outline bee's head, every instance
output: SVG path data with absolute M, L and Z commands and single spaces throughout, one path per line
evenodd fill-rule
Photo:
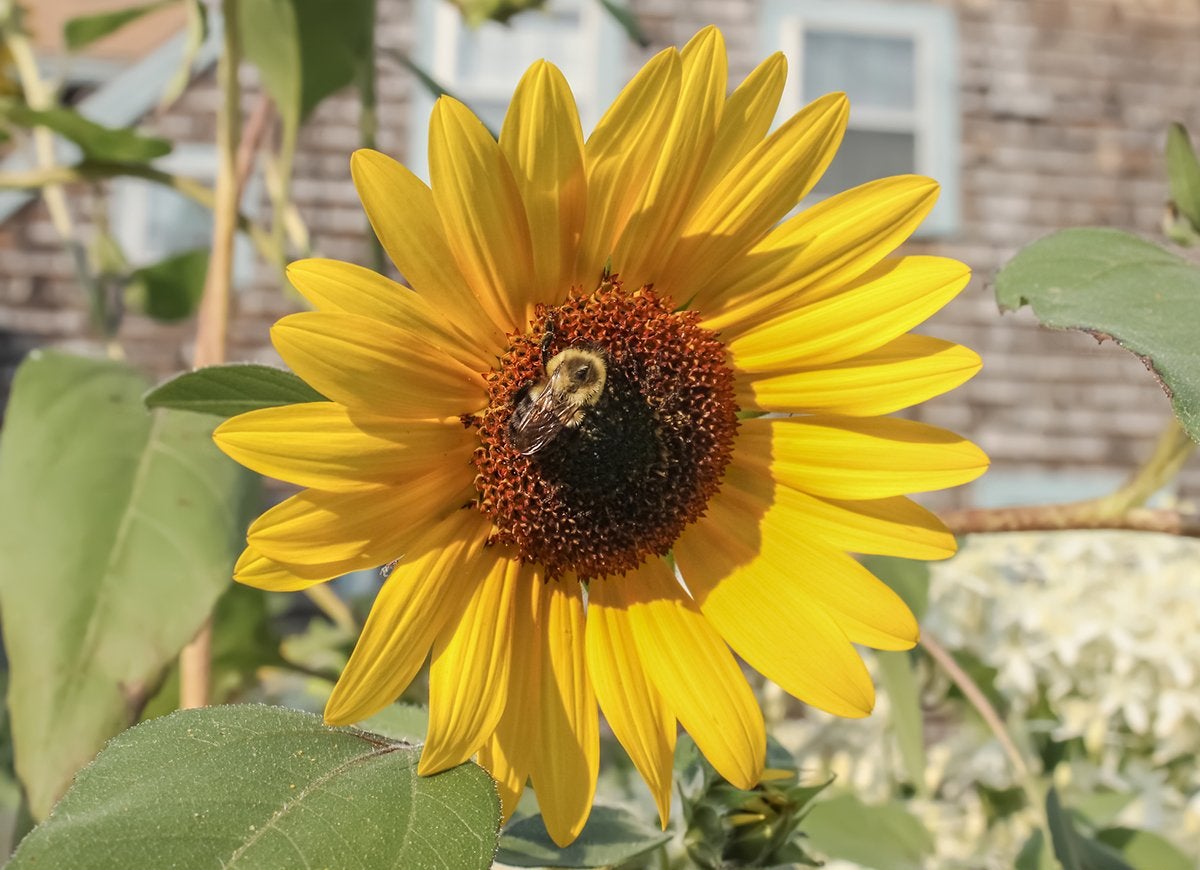
M 593 405 L 598 401 L 603 392 L 607 377 L 607 366 L 603 355 L 597 351 L 578 348 L 567 348 L 556 355 L 546 364 L 546 373 L 552 387 L 556 392 L 568 396 L 579 405 Z

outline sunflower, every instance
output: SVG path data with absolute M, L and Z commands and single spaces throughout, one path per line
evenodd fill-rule
M 806 703 L 848 718 L 866 716 L 874 704 L 873 684 L 853 644 L 889 650 L 911 648 L 919 628 L 903 601 L 848 553 L 943 559 L 956 548 L 948 529 L 905 494 L 959 485 L 981 474 L 988 461 L 978 448 L 949 431 L 885 415 L 950 390 L 979 370 L 977 354 L 947 341 L 908 333 L 967 285 L 968 267 L 940 257 L 890 255 L 933 207 L 937 183 L 917 175 L 882 179 L 834 196 L 788 218 L 834 157 L 846 124 L 849 103 L 841 93 L 819 98 L 769 133 L 787 75 L 783 56 L 770 56 L 727 96 L 727 60 L 721 32 L 709 26 L 682 48 L 662 50 L 635 76 L 585 141 L 569 86 L 551 63 L 534 63 L 519 83 L 497 142 L 463 104 L 443 96 L 432 111 L 429 186 L 384 154 L 364 149 L 351 158 L 352 175 L 371 224 L 408 286 L 348 263 L 312 258 L 291 265 L 288 277 L 315 309 L 281 318 L 270 334 L 285 363 L 331 401 L 255 410 L 224 422 L 214 437 L 224 451 L 253 470 L 306 487 L 253 522 L 235 579 L 268 590 L 298 590 L 354 570 L 394 563 L 325 711 L 329 724 L 357 722 L 397 699 L 429 658 L 430 721 L 419 772 L 431 775 L 475 756 L 498 782 L 506 818 L 530 780 L 552 839 L 566 845 L 578 835 L 592 806 L 598 767 L 600 711 L 646 781 L 667 824 L 676 726 L 685 728 L 717 771 L 739 788 L 753 787 L 764 770 L 763 717 L 737 658 Z

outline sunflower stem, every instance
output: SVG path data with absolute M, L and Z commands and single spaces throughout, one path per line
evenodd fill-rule
M 203 295 L 201 300 L 193 361 L 195 368 L 223 363 L 225 359 L 229 315 L 233 252 L 240 196 L 238 162 L 247 152 L 239 150 L 241 114 L 238 75 L 240 48 L 236 0 L 222 0 L 224 47 L 218 65 L 217 77 L 223 97 L 217 120 L 218 163 L 213 206 L 213 240 Z M 210 702 L 213 623 L 211 613 L 193 639 L 183 650 L 180 657 L 180 707 L 184 709 L 206 706 Z

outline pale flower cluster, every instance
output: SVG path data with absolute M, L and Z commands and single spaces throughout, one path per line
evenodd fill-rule
M 1200 542 L 1175 537 L 1118 532 L 1077 532 L 1050 534 L 1011 534 L 973 537 L 956 559 L 935 565 L 923 627 L 956 655 L 970 657 L 996 670 L 995 688 L 1005 700 L 1010 720 L 1033 730 L 1044 728 L 1056 739 L 1081 738 L 1087 761 L 1055 772 L 1063 794 L 1087 794 L 1103 789 L 1135 795 L 1112 823 L 1159 831 L 1185 850 L 1200 852 L 1200 777 L 1194 757 L 1200 752 L 1200 630 L 1196 630 L 1200 588 Z M 905 800 L 906 807 L 926 824 L 936 843 L 935 867 L 1009 867 L 1035 822 L 1030 813 L 1019 813 L 989 826 L 976 785 L 1002 790 L 1016 783 L 1005 754 L 974 717 L 949 708 L 943 675 L 923 673 L 927 763 L 924 796 Z M 882 690 L 875 715 L 854 723 L 815 714 L 774 724 L 771 731 L 814 773 L 829 771 L 867 803 L 895 796 L 897 783 L 907 781 L 891 727 L 887 695 Z M 1052 721 L 1031 720 L 1040 699 L 1054 712 Z

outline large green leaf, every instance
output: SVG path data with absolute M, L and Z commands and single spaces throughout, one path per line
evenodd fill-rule
M 374 0 L 344 0 L 334 3 L 327 0 L 255 0 L 238 4 L 242 32 L 247 35 L 243 47 L 246 57 L 259 68 L 264 86 L 275 102 L 286 127 L 293 130 L 327 96 L 354 82 L 372 31 Z
M 147 381 L 124 364 L 36 352 L 22 364 L 15 377 L 0 445 L 0 609 L 11 674 L 8 696 L 18 772 L 25 786 L 34 817 L 44 817 L 75 771 L 93 757 L 106 740 L 135 721 L 168 664 L 194 634 L 228 582 L 241 531 L 241 499 L 249 477 L 211 444 L 211 419 L 172 412 L 147 412 L 140 400 Z
M 669 840 L 671 835 L 649 825 L 626 810 L 605 806 L 595 806 L 578 838 L 567 848 L 559 848 L 550 838 L 540 816 L 527 817 L 511 824 L 501 837 L 497 860 L 510 866 L 529 867 L 596 868 L 622 864 L 644 855 L 658 848 Z
M 89 120 L 72 108 L 60 107 L 36 110 L 14 100 L 5 100 L 0 106 L 0 115 L 19 125 L 27 127 L 42 126 L 50 129 L 78 145 L 86 160 L 123 163 L 144 163 L 171 152 L 171 143 L 165 139 L 141 135 L 132 129 L 107 127 Z
M 291 372 L 259 364 L 232 364 L 208 367 L 179 375 L 163 383 L 146 394 L 144 403 L 151 408 L 162 407 L 210 414 L 227 417 L 261 408 L 305 402 L 324 401 L 324 397 Z
M 917 870 L 928 866 L 928 860 L 933 851 L 934 842 L 928 830 L 897 801 L 874 806 L 864 804 L 853 794 L 844 794 L 815 804 L 802 825 L 802 829 L 809 838 L 813 849 L 824 853 L 826 857 L 854 862 L 875 870 Z
M 1145 361 L 1170 397 L 1176 415 L 1193 440 L 1200 440 L 1200 291 L 1200 268 L 1134 235 L 1111 229 L 1083 228 L 1061 231 L 1024 248 L 1001 270 L 996 281 L 996 296 L 1001 309 L 1015 309 L 1029 303 L 1040 321 L 1049 327 L 1085 330 L 1100 338 L 1110 337 Z
M 482 769 L 470 763 L 432 777 L 417 776 L 418 748 L 362 731 L 324 727 L 317 716 L 279 707 L 233 706 L 178 712 L 140 725 L 115 738 L 78 780 L 50 817 L 24 840 L 9 866 L 13 870 L 28 868 L 175 868 L 179 870 L 222 868 L 444 868 L 487 868 L 493 860 L 500 805 L 493 783 Z
M 75 51 L 110 34 L 149 13 L 174 4 L 178 0 L 158 0 L 147 4 L 127 7 L 98 13 L 80 16 L 68 20 L 64 26 L 64 38 L 69 50 Z

